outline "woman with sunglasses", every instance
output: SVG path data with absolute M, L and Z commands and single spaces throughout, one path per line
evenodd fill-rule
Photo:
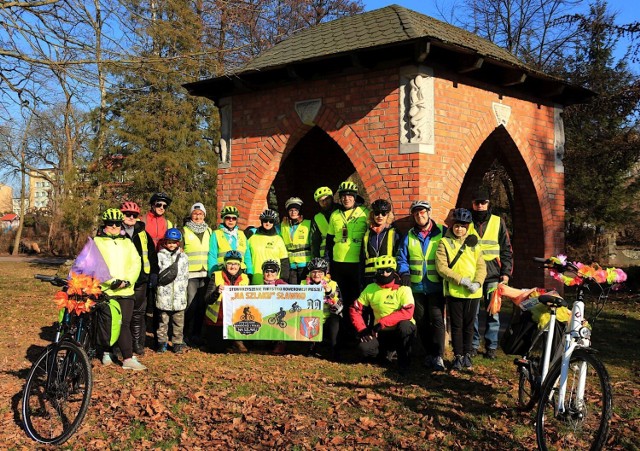
M 261 225 L 256 231 L 248 240 L 248 247 L 250 251 L 252 267 L 248 267 L 248 272 L 253 273 L 252 285 L 262 285 L 264 281 L 263 268 L 263 263 L 268 260 L 273 260 L 280 263 L 278 269 L 280 279 L 288 280 L 290 266 L 288 254 L 284 241 L 278 233 L 276 227 L 278 220 L 278 212 L 268 209 L 262 212 L 260 216 Z
M 224 269 L 225 265 L 225 257 L 229 251 L 237 251 L 243 256 L 243 260 L 241 264 L 243 270 L 250 279 L 251 273 L 246 270 L 251 267 L 251 256 L 247 244 L 247 239 L 245 233 L 238 228 L 239 211 L 235 206 L 227 205 L 221 209 L 220 214 L 221 222 L 211 237 L 209 243 L 208 260 L 207 264 L 208 268 L 208 272 L 210 276 L 215 272 Z
M 112 208 L 106 210 L 102 215 L 103 224 L 94 241 L 109 271 L 112 278 L 101 284 L 102 291 L 108 296 L 118 302 L 121 308 L 121 330 L 117 343 L 121 351 L 123 359 L 122 369 L 143 370 L 147 368 L 138 362 L 133 356 L 131 328 L 131 321 L 134 305 L 134 286 L 142 267 L 140 257 L 133 243 L 121 232 L 124 216 L 119 209 Z M 112 364 L 112 358 L 110 352 L 104 352 L 102 362 L 106 366 Z
M 397 263 L 393 256 L 380 256 L 374 261 L 375 275 L 375 282 L 367 286 L 349 309 L 350 318 L 358 334 L 359 342 L 359 350 L 364 358 L 377 358 L 381 363 L 385 363 L 387 352 L 396 350 L 398 358 L 399 373 L 404 374 L 409 370 L 411 347 L 416 331 L 415 323 L 413 319 L 414 301 L 411 288 L 400 285 L 400 278 L 396 271 Z M 374 324 L 371 328 L 366 324 L 363 313 L 365 307 L 370 307 L 374 315 Z
M 151 236 L 146 232 L 144 223 L 139 220 L 140 208 L 136 202 L 127 201 L 122 203 L 120 210 L 123 214 L 122 230 L 127 238 L 131 239 L 140 257 L 141 263 L 141 269 L 134 287 L 134 307 L 131 322 L 131 330 L 133 350 L 133 354 L 144 355 L 145 350 L 146 326 L 145 316 L 147 309 L 147 289 L 152 290 L 156 288 L 159 269 L 157 253 Z
M 399 235 L 392 224 L 394 218 L 391 205 L 389 202 L 383 199 L 378 199 L 372 203 L 368 218 L 368 228 L 364 235 L 361 251 L 361 261 L 364 275 L 362 287 L 375 282 L 375 272 L 374 263 L 377 257 L 386 255 L 396 257 L 398 248 Z
M 150 211 L 141 219 L 146 225 L 146 230 L 152 238 L 157 251 L 159 241 L 163 239 L 167 230 L 174 227 L 172 223 L 166 218 L 165 214 L 171 203 L 172 199 L 164 192 L 159 192 L 152 195 L 150 199 Z

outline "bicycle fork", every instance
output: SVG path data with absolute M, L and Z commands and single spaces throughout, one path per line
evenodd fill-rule
M 584 337 L 580 330 L 583 329 L 584 313 L 584 303 L 581 301 L 576 301 L 573 306 L 569 331 L 564 335 L 564 349 L 561 364 L 561 368 L 560 381 L 558 389 L 558 396 L 556 408 L 556 415 L 564 415 L 566 411 L 565 401 L 571 357 L 580 339 L 582 345 L 589 345 L 588 337 Z M 574 401 L 575 408 L 583 405 L 584 394 L 585 390 L 587 366 L 586 362 L 581 362 L 578 371 L 576 398 Z

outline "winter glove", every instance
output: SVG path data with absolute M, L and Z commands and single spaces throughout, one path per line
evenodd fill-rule
M 472 282 L 468 288 L 468 289 L 472 294 L 477 292 L 481 287 L 481 284 L 474 282 L 473 284 Z
M 339 314 L 341 313 L 343 309 L 343 305 L 339 303 L 335 303 L 337 304 L 330 305 L 329 308 L 330 312 L 335 314 Z
M 460 281 L 460 285 L 469 289 L 471 288 L 472 283 L 470 279 L 466 277 L 463 277 Z
M 411 285 L 411 278 L 410 274 L 402 274 L 401 277 L 401 282 L 402 286 L 406 286 L 410 287 Z
M 153 289 L 154 289 L 157 287 L 158 281 L 158 274 L 153 274 L 153 273 L 149 275 L 148 282 L 148 288 Z
M 123 281 L 119 279 L 116 279 L 111 283 L 110 288 L 110 289 L 114 290 L 119 289 L 121 284 L 123 283 Z
M 361 343 L 362 342 L 368 342 L 372 340 L 374 338 L 372 330 L 368 328 L 366 328 L 358 333 L 358 337 Z

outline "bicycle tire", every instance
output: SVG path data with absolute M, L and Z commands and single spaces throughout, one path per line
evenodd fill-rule
M 556 414 L 557 392 L 560 374 L 560 361 L 555 365 L 549 373 L 543 386 L 536 417 L 536 433 L 539 450 L 558 449 L 566 450 L 575 449 L 601 450 L 605 444 L 608 436 L 612 412 L 612 393 L 608 373 L 605 367 L 597 357 L 584 350 L 577 350 L 571 355 L 565 402 L 566 412 L 560 416 Z M 586 377 L 584 401 L 576 406 L 577 396 L 577 383 L 581 369 L 584 369 Z
M 531 411 L 536 404 L 539 398 L 541 376 L 544 351 L 546 343 L 547 332 L 543 331 L 535 336 L 532 344 L 525 357 L 527 364 L 519 364 L 517 369 L 518 375 L 518 397 L 517 406 L 520 411 Z
M 277 319 L 275 317 L 271 317 L 268 319 L 268 323 L 272 325 L 276 325 L 277 323 Z
M 59 343 L 50 345 L 45 350 L 36 360 L 30 371 L 23 392 L 22 405 L 23 425 L 28 436 L 39 443 L 58 445 L 67 441 L 77 430 L 83 421 L 89 406 L 92 389 L 92 374 L 90 362 L 84 350 L 74 342 L 64 340 Z

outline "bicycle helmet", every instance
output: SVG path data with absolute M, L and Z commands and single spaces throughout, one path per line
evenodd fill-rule
M 150 199 L 150 204 L 152 205 L 159 201 L 165 201 L 168 207 L 171 204 L 172 200 L 166 193 L 162 192 L 158 192 L 153 194 Z
M 243 258 L 241 253 L 239 251 L 235 250 L 231 250 L 225 253 L 224 260 L 225 263 L 229 261 L 237 261 L 242 262 Z
M 307 267 L 309 271 L 322 271 L 326 274 L 328 270 L 328 262 L 324 259 L 319 257 L 315 257 L 309 262 Z
M 266 269 L 275 269 L 276 273 L 280 271 L 280 265 L 278 261 L 272 259 L 268 259 L 263 263 L 261 268 L 262 268 L 263 273 Z
M 358 189 L 357 185 L 353 182 L 349 181 L 343 181 L 339 186 L 338 191 L 338 195 L 340 196 L 344 194 L 346 194 L 357 195 Z
M 391 268 L 394 272 L 397 267 L 397 262 L 394 256 L 387 255 L 383 255 L 385 256 L 380 256 L 375 259 L 374 264 L 375 269 L 387 269 Z
M 123 202 L 120 208 L 121 212 L 125 212 L 140 213 L 140 208 L 137 203 L 129 201 L 124 201 L 126 202 Z
M 452 217 L 454 223 L 459 223 L 468 224 L 472 222 L 473 221 L 471 212 L 469 210 L 462 208 L 458 208 L 454 210 Z
M 287 211 L 291 208 L 295 208 L 299 210 L 300 210 L 303 203 L 303 202 L 300 198 L 296 197 L 290 197 L 285 203 L 285 208 Z
M 175 228 L 171 228 L 166 231 L 166 232 L 163 239 L 168 240 L 179 241 L 182 239 L 182 235 L 179 229 Z
M 123 212 L 118 209 L 114 208 L 110 208 L 103 212 L 102 216 L 101 217 L 104 222 L 111 221 L 118 221 L 122 222 L 124 218 Z
M 412 202 L 412 203 L 410 207 L 410 214 L 413 214 L 414 210 L 419 209 L 425 209 L 429 211 L 431 211 L 432 208 L 430 202 L 429 202 L 425 200 L 419 200 Z
M 383 199 L 379 199 L 374 201 L 371 205 L 371 207 L 372 211 L 377 212 L 389 213 L 391 210 L 391 204 L 386 200 Z
M 275 224 L 278 220 L 278 214 L 276 211 L 269 209 L 265 209 L 261 214 L 259 218 L 261 222 L 266 222 L 264 221 L 270 220 Z
M 314 199 L 317 203 L 318 202 L 323 198 L 326 196 L 333 196 L 333 192 L 332 191 L 329 187 L 323 186 L 324 187 L 319 187 L 314 193 Z
M 234 216 L 239 217 L 239 213 L 238 209 L 234 206 L 226 206 L 221 209 L 220 216 L 223 220 L 225 216 Z

